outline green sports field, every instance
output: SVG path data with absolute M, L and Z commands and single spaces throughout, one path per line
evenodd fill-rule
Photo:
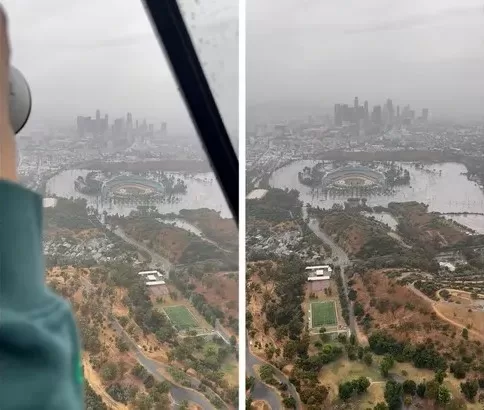
M 312 302 L 310 306 L 311 306 L 311 322 L 312 328 L 324 326 L 336 326 L 337 322 L 335 302 L 332 301 L 328 302 Z
M 179 329 L 184 329 L 195 328 L 199 326 L 195 318 L 186 306 L 179 305 L 177 306 L 171 306 L 163 308 L 168 317 L 175 327 Z

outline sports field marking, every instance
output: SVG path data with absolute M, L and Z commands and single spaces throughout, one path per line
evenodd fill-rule
M 199 327 L 198 322 L 194 316 L 186 306 L 182 305 L 177 305 L 175 306 L 168 306 L 163 308 L 165 313 L 173 324 L 175 326 L 179 329 L 186 329 Z
M 334 301 L 329 301 L 327 302 L 313 302 L 310 304 L 311 312 L 311 327 L 314 328 L 324 326 L 337 326 L 336 307 Z

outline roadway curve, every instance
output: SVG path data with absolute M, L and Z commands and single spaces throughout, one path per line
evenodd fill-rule
M 254 370 L 254 366 L 258 365 L 271 364 L 256 356 L 252 353 L 247 342 L 246 348 L 246 371 L 249 376 L 253 376 L 255 380 L 254 386 L 252 390 L 251 395 L 254 400 L 262 400 L 268 403 L 272 410 L 278 410 L 283 408 L 281 400 L 275 389 L 262 382 L 258 374 Z M 274 370 L 275 378 L 280 382 L 286 384 L 288 388 L 287 392 L 296 399 L 296 406 L 297 410 L 302 409 L 302 406 L 299 395 L 295 387 L 290 382 L 287 376 L 277 368 L 271 365 Z M 249 340 L 248 334 L 247 336 L 247 341 Z
M 159 381 L 168 381 L 171 385 L 170 393 L 174 402 L 174 408 L 178 408 L 180 403 L 185 400 L 192 402 L 200 406 L 205 410 L 217 409 L 205 396 L 195 390 L 200 384 L 198 380 L 192 377 L 189 377 L 193 389 L 188 388 L 176 385 L 164 377 L 162 373 L 158 370 L 161 365 L 160 363 L 146 356 L 142 350 L 138 346 L 116 320 L 112 320 L 116 329 L 129 344 L 139 363 Z M 228 407 L 224 405 L 223 409 L 228 409 Z

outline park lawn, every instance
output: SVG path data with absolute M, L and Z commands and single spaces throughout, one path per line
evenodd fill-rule
M 167 306 L 163 308 L 173 325 L 180 329 L 184 329 L 195 328 L 199 326 L 199 325 L 194 316 L 186 306 L 182 305 L 176 306 Z
M 336 326 L 337 322 L 335 304 L 332 300 L 328 302 L 311 302 L 312 327 L 331 326 Z

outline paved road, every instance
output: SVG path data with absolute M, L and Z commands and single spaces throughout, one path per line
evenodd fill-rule
M 138 361 L 147 371 L 151 373 L 156 380 L 161 381 L 169 381 L 159 372 L 160 363 L 147 357 L 144 353 L 130 337 L 117 321 L 113 320 L 113 323 L 116 329 L 124 338 L 128 342 Z M 180 403 L 185 400 L 195 403 L 200 406 L 205 410 L 217 409 L 204 395 L 194 390 L 175 385 L 170 382 L 171 386 L 170 392 L 175 404 L 175 408 L 178 408 Z M 200 384 L 198 380 L 192 377 L 187 376 L 191 383 L 193 389 L 197 388 Z M 228 407 L 224 405 L 223 409 L 227 409 Z
M 246 344 L 246 371 L 249 376 L 254 376 L 256 380 L 252 393 L 253 400 L 265 400 L 271 406 L 272 410 L 278 410 L 283 408 L 279 395 L 276 393 L 274 389 L 268 386 L 260 380 L 259 375 L 253 370 L 254 366 L 259 365 L 267 364 L 269 363 L 254 355 L 250 350 L 248 343 Z M 275 367 L 273 366 L 275 378 L 288 386 L 287 392 L 295 398 L 297 403 L 296 409 L 298 410 L 302 409 L 302 404 L 298 393 L 295 387 L 290 382 L 287 376 Z M 247 341 L 249 341 L 249 337 L 247 334 Z
M 250 350 L 247 346 L 246 351 L 246 372 L 248 376 L 253 376 L 255 380 L 254 386 L 251 393 L 253 400 L 262 400 L 266 402 L 271 406 L 271 410 L 277 410 L 282 408 L 282 404 L 280 398 L 276 392 L 271 388 L 261 381 L 259 377 L 256 373 L 253 368 L 256 365 L 260 364 L 264 364 L 250 352 Z
M 150 267 L 153 268 L 158 268 L 162 267 L 166 272 L 170 272 L 173 266 L 173 264 L 167 259 L 156 253 L 145 245 L 126 235 L 124 231 L 119 227 L 118 227 L 112 231 L 114 233 L 126 242 L 145 252 L 149 254 L 151 258 Z
M 333 258 L 337 258 L 334 266 L 340 266 L 340 275 L 342 280 L 345 296 L 347 300 L 349 308 L 349 326 L 352 333 L 356 336 L 357 334 L 356 322 L 351 302 L 349 301 L 348 294 L 348 288 L 347 279 L 345 273 L 345 268 L 349 266 L 351 262 L 347 254 L 339 245 L 335 243 L 331 237 L 321 230 L 318 220 L 314 218 L 310 218 L 308 226 L 313 232 L 317 236 L 332 249 L 332 254 Z M 307 215 L 307 210 L 303 206 L 303 215 Z

